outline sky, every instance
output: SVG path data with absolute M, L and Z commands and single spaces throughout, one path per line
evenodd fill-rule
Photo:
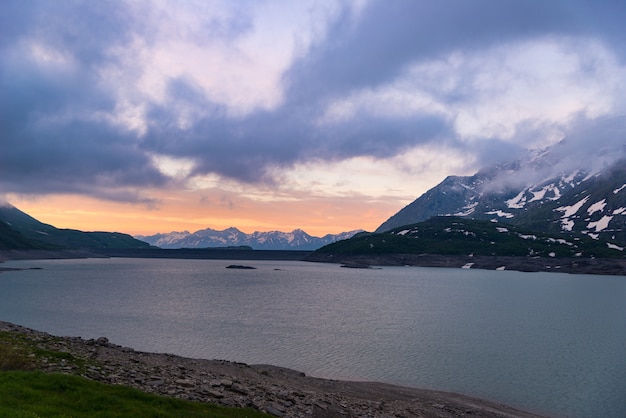
M 236 227 L 245 232 L 302 229 L 316 236 L 358 229 L 372 230 L 448 175 L 470 175 L 482 167 L 576 136 L 579 153 L 604 141 L 624 141 L 624 123 L 606 137 L 606 125 L 626 114 L 626 2 L 597 0 L 308 0 L 103 0 L 99 2 L 59 0 L 3 0 L 0 6 L 0 201 L 8 202 L 44 222 L 58 227 L 148 235 L 160 232 Z

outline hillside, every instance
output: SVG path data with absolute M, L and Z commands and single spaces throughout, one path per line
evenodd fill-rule
M 423 222 L 394 229 L 383 233 L 359 234 L 351 239 L 328 245 L 318 250 L 317 253 L 342 254 L 434 254 L 457 255 L 561 257 L 602 258 L 618 258 L 623 256 L 623 248 L 585 236 L 541 233 L 534 232 L 517 226 L 503 223 L 449 216 L 442 216 L 432 218 Z
M 529 271 L 555 271 L 573 273 L 626 275 L 626 259 L 623 253 L 624 248 L 604 241 L 576 233 L 564 234 L 539 233 L 501 222 L 478 220 L 450 216 L 432 217 L 426 221 L 380 233 L 362 233 L 350 239 L 325 246 L 307 257 L 308 261 L 343 263 L 351 267 L 366 267 L 372 265 L 408 265 L 430 267 L 456 267 Z
M 35 249 L 39 247 L 25 238 L 18 232 L 11 229 L 4 222 L 0 221 L 0 250 L 15 249 Z
M 4 225 L 4 228 L 0 226 L 0 242 L 6 243 L 5 249 L 87 249 L 110 248 L 150 248 L 149 244 L 136 239 L 127 234 L 106 232 L 85 232 L 69 229 L 59 229 L 53 226 L 41 222 L 11 205 L 0 206 L 0 224 Z

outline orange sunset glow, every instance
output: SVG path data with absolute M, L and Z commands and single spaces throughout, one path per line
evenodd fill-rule
M 186 230 L 192 232 L 202 229 L 209 228 L 220 230 L 235 226 L 243 232 L 282 230 L 289 231 L 299 228 L 317 236 L 351 230 L 368 228 L 374 230 L 385 219 L 392 215 L 396 208 L 382 202 L 370 202 L 366 210 L 362 209 L 363 201 L 358 200 L 322 199 L 293 202 L 255 202 L 248 199 L 237 198 L 235 202 L 218 202 L 214 204 L 196 199 L 193 205 L 191 199 L 179 200 L 169 197 L 167 202 L 159 209 L 121 203 L 102 201 L 82 196 L 59 195 L 39 200 L 13 198 L 12 202 L 16 207 L 43 222 L 62 228 L 78 229 L 85 231 L 107 231 L 127 233 L 133 235 L 151 235 L 159 232 L 182 231 Z M 358 217 L 351 215 L 358 212 Z

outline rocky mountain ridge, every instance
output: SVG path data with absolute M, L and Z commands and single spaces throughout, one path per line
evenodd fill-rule
M 312 236 L 300 229 L 296 229 L 290 232 L 273 231 L 265 232 L 256 231 L 251 234 L 247 234 L 236 228 L 232 227 L 221 231 L 209 228 L 191 233 L 187 231 L 157 234 L 150 236 L 138 236 L 134 237 L 153 245 L 165 249 L 192 248 L 225 247 L 247 246 L 257 250 L 314 250 L 330 243 L 349 238 L 362 230 L 345 232 L 338 234 L 328 234 L 322 237 Z

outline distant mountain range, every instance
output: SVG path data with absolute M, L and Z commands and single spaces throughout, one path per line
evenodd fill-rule
M 530 154 L 527 158 L 508 162 L 485 168 L 470 176 L 450 176 L 384 222 L 375 232 L 383 232 L 424 221 L 434 216 L 452 216 L 482 220 L 493 220 L 525 228 L 529 230 L 555 234 L 577 233 L 621 247 L 626 246 L 626 162 L 623 145 L 619 144 L 582 155 L 569 152 L 567 143 L 563 142 L 543 151 Z
M 251 234 L 246 234 L 236 228 L 232 227 L 221 231 L 208 228 L 191 233 L 187 231 L 157 234 L 149 236 L 134 236 L 140 240 L 164 249 L 191 248 L 228 247 L 247 246 L 257 250 L 314 250 L 331 243 L 349 238 L 363 230 L 352 231 L 335 234 L 328 234 L 322 237 L 312 236 L 299 228 L 290 232 L 273 231 L 267 232 L 255 232 Z
M 153 247 L 160 247 L 164 249 L 195 248 L 247 247 L 259 250 L 306 250 L 311 251 L 333 242 L 350 238 L 361 230 L 327 235 L 320 237 L 311 236 L 300 229 L 289 232 L 272 231 L 247 234 L 233 227 L 222 231 L 206 229 L 191 233 L 186 231 L 133 237 L 127 234 L 112 232 L 86 232 L 69 229 L 62 229 L 43 223 L 13 206 L 7 203 L 6 205 L 0 205 L 0 249 L 45 249 L 49 250 L 64 249 L 144 249 Z
M 0 205 L 0 249 L 101 249 L 105 248 L 128 249 L 150 248 L 150 245 L 125 234 L 112 232 L 85 232 L 69 229 L 60 229 L 41 222 L 11 205 Z

